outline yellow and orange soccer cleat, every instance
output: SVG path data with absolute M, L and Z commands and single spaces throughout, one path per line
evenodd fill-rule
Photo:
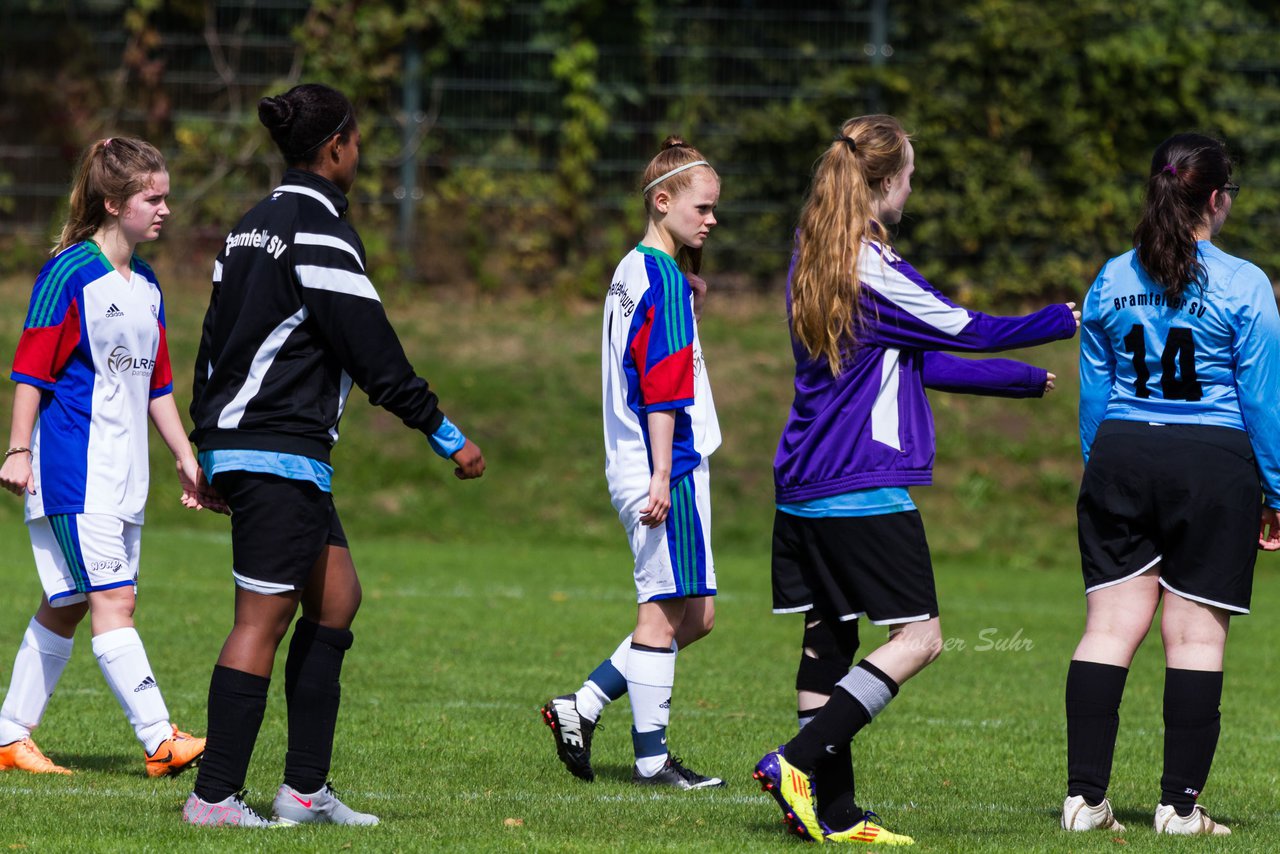
M 74 773 L 69 769 L 55 764 L 44 755 L 31 739 L 28 737 L 0 746 L 0 770 L 17 769 L 33 773 L 47 773 L 69 775 Z
M 189 767 L 196 765 L 203 754 L 206 740 L 181 731 L 173 724 L 173 736 L 161 743 L 155 752 L 146 757 L 146 772 L 148 777 L 176 776 Z
M 859 843 L 894 846 L 906 846 L 914 844 L 914 839 L 908 836 L 891 832 L 878 824 L 879 817 L 875 813 L 867 811 L 864 815 L 863 819 L 846 830 L 829 832 L 826 835 L 826 840 L 831 843 Z
M 792 765 L 786 760 L 781 747 L 764 756 L 757 764 L 752 776 L 759 782 L 763 790 L 771 795 L 782 809 L 784 814 L 784 821 L 792 831 L 803 838 L 819 843 L 827 841 L 821 825 L 817 818 L 816 798 L 809 775 Z

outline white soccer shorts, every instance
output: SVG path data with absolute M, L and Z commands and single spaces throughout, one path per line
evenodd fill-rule
M 141 525 L 126 522 L 116 517 L 100 514 L 62 514 L 34 518 L 28 524 L 34 558 L 44 591 L 51 605 L 56 607 L 86 601 L 85 593 L 137 584 L 140 559 Z
M 708 460 L 704 459 L 694 471 L 672 486 L 672 507 L 664 526 L 649 528 L 639 522 L 640 513 L 648 503 L 648 482 L 642 492 L 634 492 L 619 510 L 619 518 L 627 532 L 635 559 L 634 575 L 638 602 L 694 596 L 716 595 L 716 584 L 710 534 L 711 515 Z

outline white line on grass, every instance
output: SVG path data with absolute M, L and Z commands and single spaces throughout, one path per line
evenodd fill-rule
M 532 712 L 536 713 L 540 706 L 523 703 L 501 702 L 476 702 L 468 700 L 450 700 L 436 703 L 425 703 L 425 709 L 457 709 L 498 710 L 516 713 Z M 685 717 L 713 717 L 722 719 L 725 713 L 724 709 L 708 709 L 693 707 L 677 706 L 678 714 Z M 794 724 L 793 716 L 790 721 Z
M 634 791 L 588 793 L 563 793 L 532 798 L 526 790 L 514 791 L 508 794 L 488 790 L 442 794 L 445 799 L 468 801 L 527 803 L 531 800 L 576 803 L 587 801 L 603 803 L 615 802 L 628 803 L 648 802 L 670 798 L 671 792 L 651 790 L 647 791 L 638 789 Z M 186 798 L 181 792 L 162 794 L 141 789 L 124 789 L 108 787 L 77 787 L 47 790 L 25 787 L 0 789 L 7 795 L 45 799 L 50 797 L 79 798 L 88 796 L 136 801 L 153 801 L 159 798 Z M 344 789 L 343 796 L 355 800 L 390 802 L 421 802 L 421 792 L 348 792 Z M 743 803 L 774 803 L 762 792 L 754 796 L 739 794 L 723 794 L 716 792 L 715 802 Z
M 634 601 L 634 595 L 621 589 L 592 587 L 588 588 L 567 588 L 549 589 L 541 587 L 531 589 L 518 585 L 495 586 L 491 585 L 474 586 L 463 584 L 455 584 L 449 588 L 402 586 L 395 587 L 394 592 L 395 597 L 415 597 L 437 599 L 525 599 L 567 601 L 575 600 L 596 602 L 601 601 Z M 735 601 L 743 597 L 739 594 L 720 592 L 715 598 L 720 601 Z

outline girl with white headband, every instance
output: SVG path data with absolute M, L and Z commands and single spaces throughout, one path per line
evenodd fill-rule
M 573 775 L 590 782 L 595 777 L 590 762 L 591 739 L 604 706 L 628 692 L 633 713 L 634 783 L 690 790 L 724 785 L 723 780 L 693 772 L 667 751 L 667 734 L 677 651 L 708 634 L 713 626 L 716 583 L 710 543 L 709 458 L 721 439 L 696 324 L 706 286 L 697 276 L 703 243 L 716 223 L 715 211 L 720 189 L 718 175 L 696 150 L 672 136 L 645 169 L 642 186 L 649 223 L 643 240 L 624 257 L 614 273 L 605 301 L 603 339 L 603 407 L 607 480 L 612 501 L 632 546 L 638 606 L 636 628 L 591 674 L 578 692 L 551 699 L 541 711 L 553 733 L 559 758 Z

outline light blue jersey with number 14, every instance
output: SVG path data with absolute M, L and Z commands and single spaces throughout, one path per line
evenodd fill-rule
M 1268 277 L 1255 265 L 1227 254 L 1206 240 L 1198 242 L 1198 251 L 1207 275 L 1205 286 L 1189 286 L 1180 297 L 1172 298 L 1142 270 L 1135 250 L 1109 260 L 1103 267 L 1085 298 L 1082 314 L 1080 373 L 1080 437 L 1086 463 L 1099 423 L 1108 419 L 1168 424 L 1206 424 L 1245 430 L 1250 436 L 1268 506 L 1280 509 L 1280 316 Z

